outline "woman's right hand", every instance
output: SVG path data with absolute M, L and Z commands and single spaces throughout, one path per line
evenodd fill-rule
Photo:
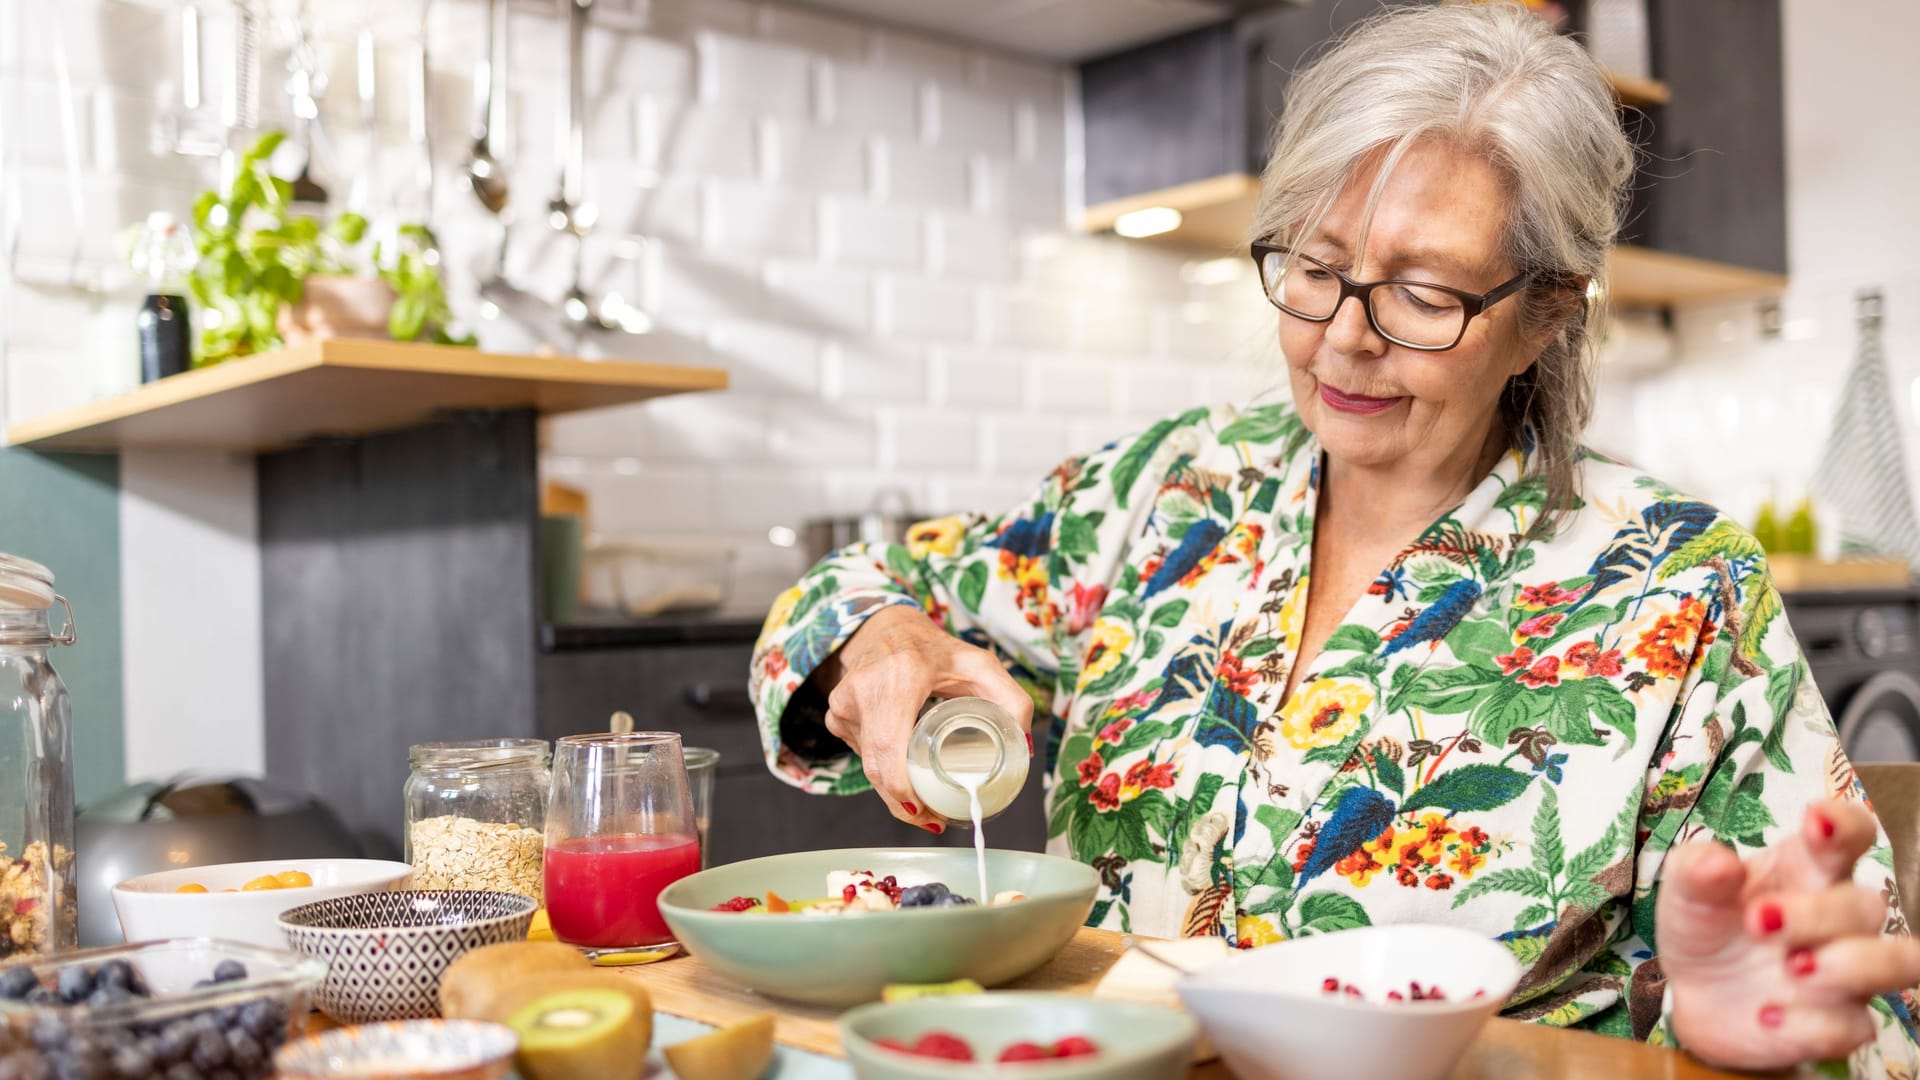
M 978 696 L 1005 708 L 1023 730 L 1030 730 L 1033 702 L 992 653 L 954 638 L 917 607 L 896 604 L 873 614 L 822 666 L 820 673 L 828 693 L 827 729 L 858 753 L 867 777 L 895 817 L 937 833 L 944 831 L 944 819 L 918 803 L 907 776 L 906 748 L 920 710 L 930 697 Z

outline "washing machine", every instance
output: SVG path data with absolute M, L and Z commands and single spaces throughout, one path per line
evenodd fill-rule
M 1842 590 L 1785 593 L 1785 611 L 1809 663 L 1813 678 L 1835 721 L 1845 750 L 1854 762 L 1920 762 L 1920 588 L 1882 590 Z

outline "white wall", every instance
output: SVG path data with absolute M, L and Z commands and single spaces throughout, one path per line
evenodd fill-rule
M 130 778 L 159 778 L 185 771 L 258 774 L 264 767 L 261 592 L 253 459 L 211 453 L 149 452 L 122 455 L 120 515 L 126 771 Z

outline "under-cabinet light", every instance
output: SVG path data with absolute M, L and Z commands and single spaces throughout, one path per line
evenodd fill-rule
M 1179 211 L 1170 207 L 1150 207 L 1120 215 L 1114 222 L 1114 231 L 1120 236 L 1130 238 L 1144 238 L 1172 231 L 1182 224 L 1182 216 Z

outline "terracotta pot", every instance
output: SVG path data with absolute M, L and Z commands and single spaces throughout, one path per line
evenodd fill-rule
M 283 306 L 277 324 L 281 337 L 289 346 L 330 338 L 388 338 L 388 316 L 395 300 L 395 293 L 387 283 L 377 278 L 339 275 L 309 277 L 304 283 L 303 296 L 300 302 Z

